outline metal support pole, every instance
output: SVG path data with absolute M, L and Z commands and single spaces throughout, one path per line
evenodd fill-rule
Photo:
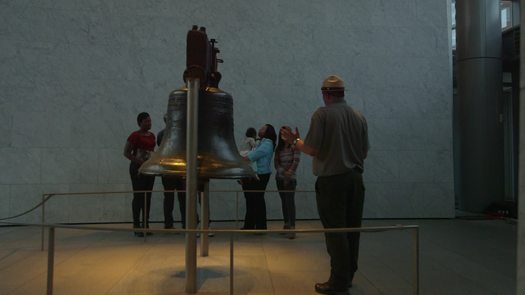
M 205 180 L 204 185 L 203 192 L 201 192 L 201 230 L 205 230 L 209 229 L 209 180 Z M 208 234 L 201 233 L 201 257 L 208 257 L 209 247 L 209 243 Z
M 413 229 L 414 250 L 414 294 L 419 295 L 419 271 L 420 273 L 419 266 L 419 254 L 420 250 L 419 239 L 419 228 L 417 227 Z
M 517 126 L 519 133 L 519 155 L 517 164 L 518 166 L 518 194 L 517 198 L 518 210 L 518 224 L 516 232 L 517 243 L 516 266 L 516 294 L 525 294 L 525 263 L 523 263 L 525 260 L 525 29 L 520 29 L 520 73 L 519 77 L 520 81 L 519 111 L 519 126 Z M 520 12 L 521 24 L 525 24 L 525 0 L 521 0 L 519 3 L 522 10 Z
M 44 249 L 45 237 L 45 226 L 44 228 L 45 220 L 45 199 L 46 195 L 44 193 L 42 196 L 41 216 L 41 225 L 42 223 L 41 230 L 41 251 L 45 250 Z
M 47 281 L 47 295 L 52 295 L 53 293 L 53 288 L 54 266 L 54 252 L 55 232 L 55 228 L 50 226 L 49 230 L 48 241 L 48 260 Z
M 492 0 L 464 0 L 456 2 L 456 25 L 457 39 L 456 58 L 458 99 L 454 103 L 456 114 L 454 119 L 457 137 L 453 140 L 457 145 L 457 170 L 460 181 L 456 190 L 457 200 L 459 209 L 472 212 L 483 212 L 492 202 L 499 202 L 504 195 L 504 163 L 502 111 L 502 42 L 500 1 Z
M 233 239 L 234 235 L 233 232 L 230 236 L 230 295 L 233 295 L 234 283 L 234 252 L 233 247 L 234 249 L 234 244 Z
M 147 207 L 147 194 L 148 193 L 144 192 L 144 203 L 142 215 L 143 221 L 142 228 L 145 229 L 146 227 L 147 220 L 146 213 L 148 208 Z M 143 232 L 143 238 L 146 243 L 147 237 L 147 236 L 146 232 Z M 140 221 L 140 213 L 139 215 L 139 223 Z
M 239 192 L 236 192 L 236 226 L 238 229 L 239 225 Z
M 188 93 L 187 94 L 187 111 L 186 146 L 186 199 L 186 216 L 187 220 L 186 225 L 187 229 L 196 229 L 196 206 L 197 184 L 197 160 L 198 138 L 198 104 L 200 84 L 200 79 L 189 78 L 187 82 Z M 197 286 L 196 281 L 196 237 L 195 233 L 187 233 L 186 236 L 186 287 L 185 289 L 186 293 L 196 293 Z

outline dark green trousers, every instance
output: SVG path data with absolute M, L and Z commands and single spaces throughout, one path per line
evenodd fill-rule
M 319 177 L 316 182 L 316 197 L 319 215 L 324 228 L 352 228 L 361 226 L 365 190 L 361 173 L 352 171 L 347 173 L 333 176 Z M 327 250 L 330 257 L 331 272 L 329 281 L 336 288 L 342 288 L 347 286 L 351 282 L 358 266 L 359 241 L 360 235 L 357 231 L 356 233 L 326 233 L 325 238 Z

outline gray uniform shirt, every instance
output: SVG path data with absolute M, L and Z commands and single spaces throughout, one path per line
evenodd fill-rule
M 313 158 L 313 174 L 317 176 L 328 176 L 342 174 L 356 168 L 363 172 L 365 160 L 369 146 L 367 125 L 365 117 L 344 102 L 334 103 L 316 110 L 311 119 L 309 130 L 304 142 L 318 151 L 318 155 Z

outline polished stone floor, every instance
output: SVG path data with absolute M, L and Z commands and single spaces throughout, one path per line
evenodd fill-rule
M 56 235 L 53 294 L 185 294 L 185 239 L 183 234 L 157 233 L 146 239 L 134 237 L 130 232 L 57 229 Z M 420 294 L 477 294 L 515 294 L 516 224 L 502 220 L 455 219 L 451 220 L 366 220 L 364 226 L 420 225 Z M 234 263 L 234 294 L 316 294 L 313 289 L 313 283 L 327 279 L 329 265 L 322 234 L 300 233 L 295 240 L 274 232 L 263 235 L 244 234 L 233 237 Z M 354 280 L 354 286 L 349 290 L 351 294 L 414 294 L 414 239 L 411 231 L 369 232 L 361 234 L 360 268 Z M 0 294 L 46 294 L 48 252 L 40 250 L 41 232 L 39 228 L 25 227 L 0 227 Z M 209 240 L 209 257 L 197 257 L 197 294 L 230 294 L 230 235 L 218 234 Z M 298 221 L 297 229 L 320 228 L 319 221 Z M 213 229 L 238 229 L 238 224 L 227 222 L 213 222 Z M 280 229 L 283 225 L 278 221 L 269 222 L 270 229 Z M 129 228 L 129 224 L 112 224 L 103 226 Z M 161 228 L 161 224 L 154 224 L 153 228 Z

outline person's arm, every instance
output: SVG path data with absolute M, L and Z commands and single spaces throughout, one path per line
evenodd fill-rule
M 313 157 L 315 157 L 318 155 L 318 151 L 314 148 L 304 143 L 304 141 L 299 137 L 298 137 L 292 141 L 292 146 L 293 144 L 294 148 L 309 155 Z M 295 143 L 295 144 L 293 143 L 294 141 Z
M 124 149 L 124 156 L 131 161 L 142 165 L 143 161 L 137 158 L 134 153 L 133 150 L 134 150 L 133 145 L 129 140 L 127 140 Z
M 317 156 L 318 152 L 316 149 L 304 143 L 304 141 L 300 138 L 300 134 L 299 133 L 298 128 L 295 128 L 295 132 L 285 129 L 281 129 L 281 133 L 285 141 L 292 145 L 295 149 L 305 153 L 313 157 Z
M 251 162 L 256 161 L 261 158 L 271 153 L 273 149 L 273 145 L 270 140 L 266 141 L 262 141 L 257 147 L 257 148 L 248 153 L 247 157 Z
M 161 130 L 157 135 L 157 141 L 156 139 L 157 146 L 160 146 L 163 136 L 163 134 L 165 130 L 165 129 Z
M 368 158 L 367 157 L 367 154 L 370 148 L 369 140 L 368 135 L 368 131 L 367 122 L 365 118 L 363 116 L 363 139 L 362 139 L 364 143 L 364 152 L 363 150 L 364 159 Z
M 276 152 L 274 155 L 274 166 L 276 170 L 279 168 L 280 162 L 279 152 Z
M 131 143 L 128 141 L 127 140 L 124 148 L 124 152 L 123 153 L 125 157 L 131 161 L 136 161 L 135 157 L 134 156 L 132 151 L 133 151 Z

